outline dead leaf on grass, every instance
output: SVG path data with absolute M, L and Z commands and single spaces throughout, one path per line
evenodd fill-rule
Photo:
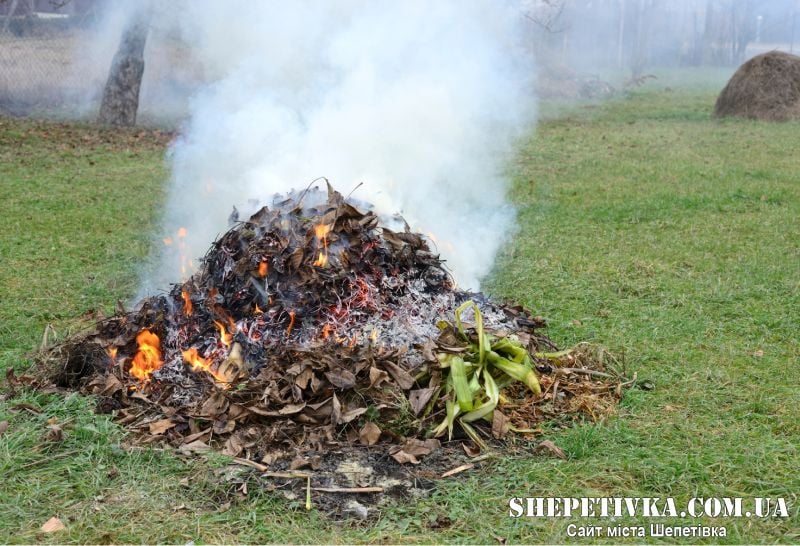
M 346 390 L 347 389 L 352 389 L 356 383 L 356 376 L 351 372 L 343 368 L 337 368 L 324 374 L 328 380 L 334 387 Z
M 439 389 L 436 387 L 428 387 L 430 388 L 417 389 L 410 391 L 408 399 L 414 415 L 417 416 L 422 412 L 435 393 Z
M 404 445 L 398 450 L 392 454 L 392 457 L 401 464 L 409 463 L 416 464 L 420 462 L 417 457 L 427 455 L 438 449 L 441 445 L 439 441 L 435 439 L 428 439 L 424 441 L 416 439 L 408 439 Z
M 362 444 L 369 445 L 373 445 L 377 443 L 380 437 L 381 433 L 381 429 L 374 423 L 370 421 L 366 423 L 359 433 L 359 438 Z
M 1 436 L 8 430 L 9 426 L 9 422 L 4 420 L 5 421 L 0 421 L 0 436 Z
M 66 530 L 65 526 L 59 518 L 55 517 L 51 517 L 50 519 L 41 526 L 40 531 L 46 533 L 50 533 L 59 531 Z
M 63 441 L 64 437 L 63 431 L 61 427 L 57 425 L 50 425 L 45 436 L 45 441 L 50 442 L 58 443 Z
M 191 455 L 197 453 L 202 453 L 211 449 L 206 443 L 196 439 L 196 441 L 186 444 L 180 446 L 177 450 L 180 454 L 187 455 Z
M 42 413 L 41 409 L 31 404 L 27 403 L 21 403 L 11 406 L 12 410 L 26 411 L 34 415 L 39 415 Z
M 369 372 L 370 383 L 370 387 L 380 387 L 382 383 L 387 382 L 389 378 L 388 373 L 375 367 L 370 367 Z
M 225 455 L 236 457 L 245 449 L 239 437 L 235 435 L 231 435 L 228 439 L 225 444 L 224 448 L 222 452 Z
M 399 366 L 389 361 L 384 361 L 382 364 L 398 385 L 403 390 L 408 390 L 414 385 L 414 378 L 407 372 Z
M 155 436 L 160 435 L 177 425 L 170 419 L 163 419 L 149 423 L 149 430 L 150 434 Z
M 415 456 L 408 453 L 402 450 L 392 454 L 392 456 L 398 463 L 403 464 L 409 463 L 414 464 L 419 464 L 420 462 Z
M 549 453 L 553 456 L 562 459 L 566 460 L 567 458 L 565 452 L 551 441 L 549 440 L 543 440 L 535 449 L 535 451 L 540 452 L 545 452 Z
M 211 428 L 207 428 L 209 429 L 202 430 L 190 435 L 183 437 L 183 444 L 188 444 L 193 442 L 197 440 L 201 440 L 204 441 L 208 440 L 207 436 L 210 436 Z
M 501 439 L 509 432 L 510 420 L 498 409 L 493 410 L 492 429 L 492 434 L 494 438 Z
M 119 379 L 113 374 L 110 373 L 106 378 L 101 394 L 105 396 L 112 396 L 117 392 L 123 390 L 123 386 Z
M 477 457 L 480 453 L 480 448 L 467 443 L 462 443 L 462 448 L 466 454 L 470 457 Z
M 236 422 L 233 420 L 226 420 L 215 420 L 213 423 L 213 432 L 218 435 L 226 434 L 232 432 L 236 426 Z

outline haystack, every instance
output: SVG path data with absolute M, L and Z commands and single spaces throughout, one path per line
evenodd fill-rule
M 782 52 L 773 51 L 755 57 L 746 62 L 737 70 L 721 93 L 716 102 L 714 115 L 718 117 L 731 116 L 772 121 L 800 120 L 800 57 Z

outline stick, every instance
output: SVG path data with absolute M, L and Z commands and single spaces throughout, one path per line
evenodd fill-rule
M 300 206 L 305 196 L 308 192 L 314 183 L 320 180 L 325 180 L 327 184 L 328 183 L 328 179 L 326 177 L 322 176 L 316 178 L 312 180 L 301 194 L 299 198 L 296 206 Z
M 554 368 L 554 373 L 559 374 L 566 375 L 572 373 L 586 375 L 596 377 L 612 379 L 619 379 L 619 378 L 607 373 L 598 371 L 580 368 Z
M 469 469 L 474 468 L 475 464 L 470 463 L 465 464 L 450 470 L 442 474 L 440 478 L 446 478 L 460 473 Z
M 264 472 L 262 475 L 265 477 L 273 478 L 292 479 L 303 479 L 301 478 L 309 479 L 311 475 L 307 473 L 301 472 Z
M 254 468 L 262 472 L 267 472 L 269 468 L 265 465 L 243 458 L 236 457 L 232 460 L 237 464 Z
M 312 490 L 321 492 L 332 493 L 346 493 L 350 494 L 369 493 L 382 493 L 385 489 L 382 487 L 357 487 L 353 488 L 343 487 L 344 488 L 336 487 L 316 487 Z

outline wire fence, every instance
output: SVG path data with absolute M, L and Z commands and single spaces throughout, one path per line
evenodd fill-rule
M 30 115 L 38 111 L 56 111 L 63 108 L 63 102 L 74 95 L 79 80 L 74 70 L 73 54 L 82 30 L 72 17 L 43 17 L 29 15 L 24 17 L 4 17 L 0 22 L 0 110 L 9 115 Z
M 8 11 L 8 0 L 0 0 L 0 115 L 19 117 L 62 118 L 94 118 L 98 112 L 103 88 L 120 37 L 98 36 L 93 3 L 86 11 L 67 14 L 29 11 L 23 16 L 3 14 L 3 6 Z M 139 120 L 147 124 L 171 125 L 184 116 L 189 96 L 203 78 L 202 71 L 183 42 L 165 30 L 152 25 L 145 52 L 146 69 L 140 94 Z

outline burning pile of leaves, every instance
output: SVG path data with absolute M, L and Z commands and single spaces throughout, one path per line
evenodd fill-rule
M 244 221 L 235 220 L 232 228 L 213 244 L 197 273 L 165 294 L 143 300 L 135 310 L 98 321 L 91 331 L 45 350 L 38 359 L 58 387 L 98 396 L 98 411 L 111 412 L 143 442 L 165 441 L 186 451 L 214 448 L 261 468 L 302 468 L 311 453 L 324 453 L 345 445 L 375 446 L 401 464 L 414 463 L 440 446 L 439 438 L 462 439 L 474 453 L 511 433 L 532 434 L 541 421 L 563 415 L 599 418 L 613 408 L 623 383 L 619 375 L 604 368 L 603 359 L 582 350 L 561 351 L 541 332 L 545 322 L 519 306 L 497 304 L 481 294 L 459 291 L 427 238 L 409 230 L 402 218 L 381 219 L 365 205 L 343 197 L 329 186 L 326 192 L 314 188 L 279 197 Z

